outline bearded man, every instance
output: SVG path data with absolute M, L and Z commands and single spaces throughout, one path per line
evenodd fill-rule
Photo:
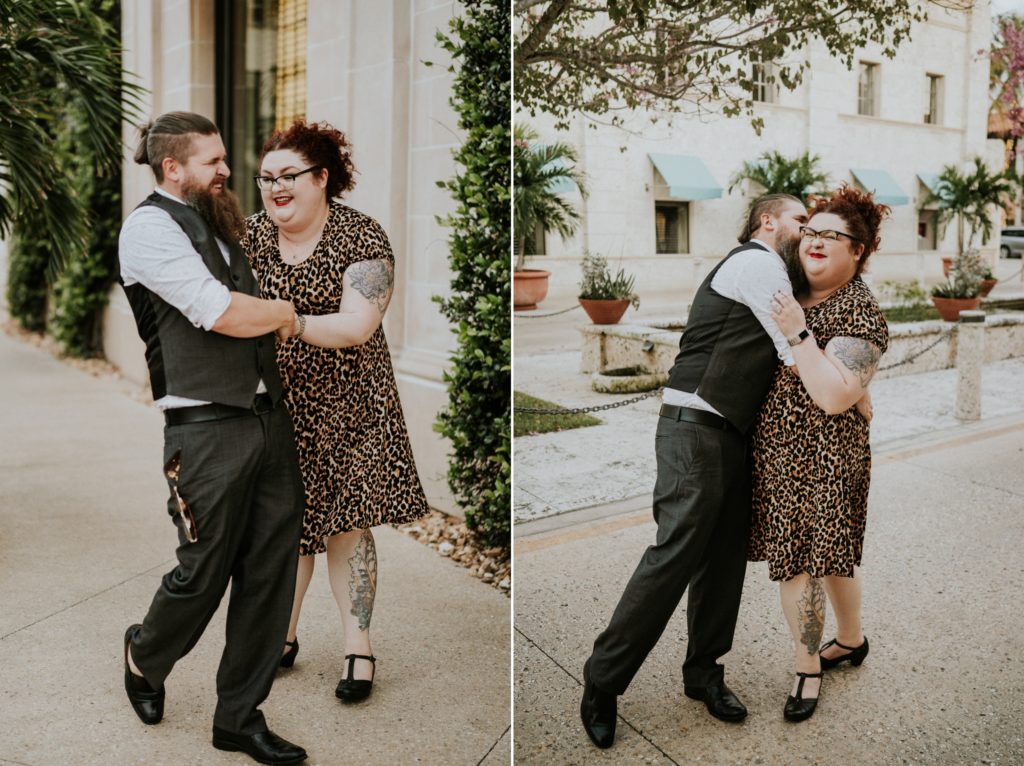
M 744 580 L 751 511 L 747 434 L 770 387 L 778 364 L 795 365 L 791 345 L 771 316 L 772 299 L 777 292 L 793 293 L 790 276 L 804 278 L 795 255 L 808 213 L 801 200 L 786 194 L 770 194 L 753 201 L 735 247 L 708 275 L 696 292 L 664 394 L 655 443 L 657 470 L 652 509 L 657 526 L 656 541 L 644 553 L 622 595 L 606 629 L 595 640 L 593 652 L 583 666 L 584 691 L 580 709 L 584 729 L 597 747 L 608 748 L 614 743 L 618 696 L 623 694 L 660 637 L 686 590 L 688 645 L 683 668 L 684 695 L 704 703 L 711 716 L 734 723 L 746 718 L 747 709 L 727 685 L 719 659 L 731 650 Z
M 130 626 L 124 637 L 125 689 L 136 715 L 147 725 L 162 720 L 166 679 L 176 661 L 196 645 L 231 582 L 225 645 L 217 676 L 218 699 L 213 722 L 213 746 L 219 749 L 245 752 L 262 764 L 294 764 L 306 759 L 305 750 L 271 733 L 259 708 L 271 689 L 292 608 L 304 493 L 290 417 L 281 402 L 282 388 L 275 357 L 275 332 L 289 333 L 296 315 L 290 301 L 260 299 L 256 281 L 238 242 L 245 226 L 237 199 L 224 185 L 229 176 L 224 145 L 215 124 L 199 114 L 172 111 L 143 126 L 134 161 L 152 167 L 157 189 L 126 218 L 119 239 L 120 275 L 145 347 L 153 395 L 166 420 L 163 462 L 169 485 L 168 512 L 178 528 L 177 566 L 164 576 L 142 623 Z

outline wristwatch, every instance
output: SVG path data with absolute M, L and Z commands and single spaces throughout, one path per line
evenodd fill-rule
M 792 347 L 799 345 L 803 341 L 810 336 L 810 332 L 806 327 L 795 336 L 787 338 L 788 344 Z

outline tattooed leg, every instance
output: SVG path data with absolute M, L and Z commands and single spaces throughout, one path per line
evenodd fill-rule
M 340 612 L 345 634 L 345 654 L 372 655 L 369 632 L 376 592 L 377 578 L 377 559 L 373 535 L 369 529 L 346 532 L 328 539 L 328 564 L 331 587 Z M 354 679 L 369 680 L 373 677 L 373 666 L 368 660 L 355 660 Z
M 864 640 L 861 622 L 861 605 L 862 577 L 860 567 L 854 567 L 854 577 L 827 576 L 822 580 L 836 620 L 836 640 L 846 646 L 855 647 L 860 646 Z M 822 655 L 832 660 L 850 652 L 836 645 L 832 645 Z
M 797 672 L 814 673 L 820 672 L 820 663 L 817 652 L 820 645 L 824 626 L 826 598 L 821 581 L 806 574 L 802 574 L 780 584 L 780 594 L 784 613 L 794 641 L 795 649 L 795 664 Z M 806 679 L 803 697 L 816 697 L 819 685 L 819 679 Z M 796 694 L 796 681 L 792 692 Z

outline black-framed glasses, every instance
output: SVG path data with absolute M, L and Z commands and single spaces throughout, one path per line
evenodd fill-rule
M 253 177 L 259 189 L 267 191 L 271 190 L 275 183 L 283 190 L 290 190 L 294 187 L 296 178 L 302 175 L 319 169 L 320 165 L 314 165 L 304 170 L 294 173 L 284 174 L 277 177 L 264 176 L 262 175 Z
M 809 240 L 820 239 L 828 241 L 836 241 L 841 237 L 845 237 L 855 242 L 860 242 L 860 240 L 846 233 L 833 230 L 828 230 L 818 231 L 806 226 L 802 226 L 798 229 L 803 240 Z

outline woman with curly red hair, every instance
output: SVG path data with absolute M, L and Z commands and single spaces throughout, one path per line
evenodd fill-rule
M 823 671 L 848 661 L 859 667 L 869 650 L 860 625 L 861 563 L 871 465 L 868 418 L 857 408 L 888 344 L 888 328 L 875 299 L 860 275 L 868 259 L 879 245 L 879 229 L 890 208 L 875 203 L 871 195 L 847 186 L 815 205 L 802 231 L 799 257 L 809 285 L 795 296 L 778 293 L 773 300 L 773 317 L 793 347 L 796 367 L 780 366 L 753 431 L 754 476 L 753 507 L 749 560 L 768 562 L 770 579 L 780 582 L 781 604 L 795 643 L 797 679 L 783 709 L 786 720 L 801 721 L 814 714 Z M 824 626 L 826 595 L 836 615 L 837 637 L 819 648 Z
M 376 658 L 370 649 L 369 628 L 377 586 L 377 557 L 371 527 L 385 523 L 402 523 L 421 517 L 429 510 L 415 467 L 386 340 L 381 324 L 392 294 L 394 258 L 386 233 L 376 221 L 336 200 L 355 185 L 348 138 L 329 125 L 298 121 L 286 130 L 274 133 L 264 146 L 257 183 L 266 210 L 247 219 L 244 246 L 264 297 L 288 297 L 297 311 L 291 328 L 279 333 L 277 355 L 288 409 L 293 419 L 305 490 L 305 507 L 296 590 L 282 666 L 292 667 L 299 647 L 296 634 L 301 605 L 313 573 L 315 554 L 326 553 L 330 584 L 341 615 L 344 632 L 345 671 L 334 694 L 344 702 L 359 701 L 371 693 Z

